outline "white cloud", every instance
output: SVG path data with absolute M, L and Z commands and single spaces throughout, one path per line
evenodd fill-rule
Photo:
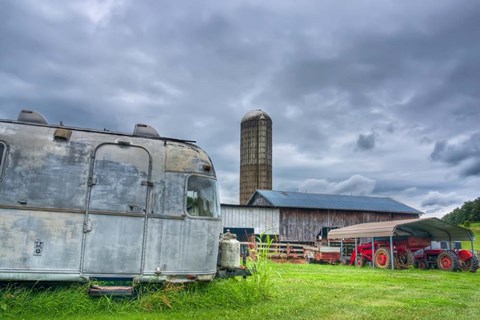
M 108 24 L 110 18 L 114 11 L 119 9 L 125 5 L 126 0 L 82 0 L 74 3 L 74 7 L 87 17 L 90 21 L 96 25 L 103 25 Z
M 308 179 L 300 183 L 298 191 L 305 192 L 316 193 L 339 194 L 359 195 L 360 196 L 371 195 L 374 189 L 375 189 L 376 181 L 372 179 L 367 178 L 360 175 L 355 175 L 345 180 L 337 182 L 331 182 L 325 179 Z

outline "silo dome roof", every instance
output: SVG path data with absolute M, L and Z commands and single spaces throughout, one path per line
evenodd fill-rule
M 242 121 L 243 122 L 253 120 L 259 120 L 263 119 L 272 121 L 271 117 L 265 112 L 260 109 L 256 109 L 258 110 L 253 110 L 248 112 L 243 116 Z

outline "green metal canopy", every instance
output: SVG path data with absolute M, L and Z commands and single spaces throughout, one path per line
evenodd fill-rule
M 410 236 L 421 237 L 427 237 L 434 241 L 472 241 L 476 238 L 471 230 L 451 224 L 437 218 L 426 218 L 422 219 L 412 219 L 360 224 L 350 226 L 333 230 L 328 233 L 328 239 L 364 238 L 381 237 Z

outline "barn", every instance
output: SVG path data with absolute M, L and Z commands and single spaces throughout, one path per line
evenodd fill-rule
M 357 196 L 307 193 L 266 190 L 257 190 L 251 197 L 246 206 L 222 205 L 222 213 L 224 221 L 224 226 L 233 227 L 248 227 L 273 233 L 277 233 L 279 240 L 283 242 L 298 243 L 315 243 L 321 236 L 326 237 L 325 231 L 331 228 L 344 227 L 361 223 L 386 221 L 417 218 L 424 213 L 391 198 L 385 197 Z M 270 209 L 268 220 L 266 216 L 267 209 Z

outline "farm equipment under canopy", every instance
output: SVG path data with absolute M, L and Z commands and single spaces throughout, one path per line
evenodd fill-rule
M 393 239 L 393 256 L 395 269 L 404 269 L 413 266 L 423 269 L 436 268 L 447 271 L 456 271 L 458 270 L 476 272 L 479 266 L 478 259 L 471 251 L 462 249 L 430 249 L 431 243 L 430 238 L 424 238 L 408 237 L 404 239 Z M 350 265 L 355 265 L 361 267 L 368 263 L 368 262 L 378 268 L 385 269 L 392 267 L 392 263 L 389 240 L 376 240 L 372 247 L 372 243 L 363 243 L 357 246 L 357 250 L 352 255 L 350 261 Z
M 473 244 L 474 236 L 471 230 L 450 224 L 436 218 L 428 218 L 424 219 L 414 219 L 362 224 L 331 230 L 327 239 L 341 239 L 342 243 L 346 239 L 355 239 L 355 249 L 350 258 L 350 264 L 359 266 L 363 266 L 368 263 L 377 268 L 407 268 L 411 266 L 415 266 L 421 269 L 437 268 L 442 270 L 453 271 L 459 270 L 475 272 L 479 265 L 478 259 L 473 250 Z M 472 251 L 459 248 L 452 249 L 452 241 L 470 241 L 472 245 Z M 448 244 L 446 249 L 431 248 L 432 241 L 442 241 Z M 365 243 L 356 244 L 358 239 L 367 239 Z

